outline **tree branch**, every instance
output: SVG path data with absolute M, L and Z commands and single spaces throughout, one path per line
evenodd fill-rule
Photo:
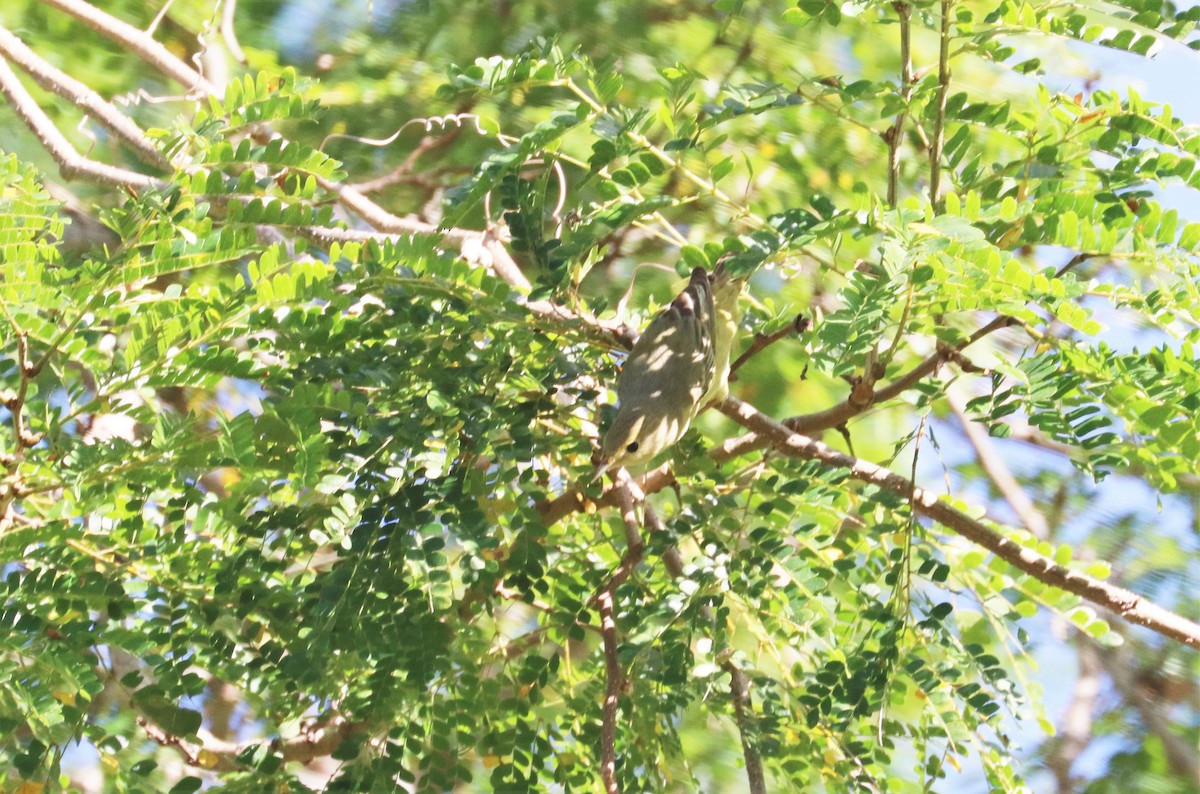
M 1018 320 L 1006 315 L 1000 315 L 976 330 L 964 341 L 956 345 L 939 345 L 937 350 L 909 371 L 881 389 L 860 389 L 853 391 L 846 401 L 823 411 L 784 420 L 783 424 L 794 432 L 809 434 L 840 426 L 873 405 L 894 399 L 917 384 L 920 380 L 932 374 L 944 363 L 957 359 L 964 350 L 995 331 L 1018 324 Z M 1076 255 L 1056 272 L 1054 278 L 1059 278 L 1093 256 L 1087 252 Z
M 236 767 L 224 752 L 206 756 L 204 747 L 169 733 L 142 714 L 135 718 L 136 723 L 151 740 L 164 747 L 171 747 L 177 750 L 187 765 L 200 769 L 209 769 L 228 772 Z
M 765 774 L 761 756 L 753 740 L 753 709 L 750 678 L 733 660 L 728 658 L 721 662 L 721 667 L 730 674 L 730 692 L 734 707 L 735 720 L 742 748 L 750 794 L 766 794 Z M 683 563 L 676 545 L 671 545 L 662 554 L 664 567 L 671 576 L 677 579 L 684 577 Z M 654 533 L 666 533 L 666 527 L 648 502 L 643 502 L 646 526 Z M 704 606 L 700 610 L 708 622 L 712 620 L 711 608 Z
M 96 162 L 81 156 L 57 128 L 21 83 L 4 58 L 0 58 L 0 91 L 7 99 L 17 114 L 47 150 L 67 179 L 81 178 L 101 184 L 138 190 L 152 187 L 159 184 L 158 180 L 129 170 Z
M 1005 315 L 1001 315 L 975 331 L 966 341 L 954 346 L 942 345 L 932 354 L 923 360 L 906 373 L 882 388 L 875 390 L 853 392 L 845 401 L 820 412 L 790 418 L 782 422 L 786 427 L 800 433 L 813 433 L 840 426 L 872 406 L 898 397 L 969 346 L 995 331 L 1016 324 L 1015 320 Z
M 956 346 L 943 346 L 891 383 L 878 390 L 854 392 L 843 402 L 821 411 L 784 420 L 782 424 L 793 432 L 811 434 L 841 426 L 874 405 L 896 398 L 969 346 L 996 330 L 1014 325 L 1017 321 L 1001 315 L 975 331 L 968 339 Z M 538 504 L 536 508 L 545 524 L 553 524 L 575 511 L 594 507 L 610 507 L 617 503 L 613 490 L 606 491 L 598 500 L 588 500 L 580 488 L 572 488 L 555 498 Z M 721 463 L 736 457 L 768 446 L 767 441 L 753 433 L 723 443 L 708 454 L 714 462 Z M 668 465 L 664 465 L 643 475 L 637 482 L 646 493 L 659 491 L 675 482 Z M 729 416 L 727 408 L 733 404 L 728 401 L 714 405 Z
M 43 0 L 44 3 L 65 12 L 78 19 L 90 28 L 120 44 L 163 73 L 189 90 L 221 97 L 222 90 L 173 54 L 149 34 L 109 14 L 82 0 Z
M 262 742 L 252 741 L 240 744 L 220 739 L 203 729 L 197 732 L 198 744 L 171 734 L 144 715 L 139 715 L 136 720 L 150 738 L 161 745 L 176 748 L 191 767 L 224 771 L 241 768 L 236 759 L 238 755 Z M 308 763 L 331 754 L 348 736 L 365 729 L 365 723 L 347 720 L 341 717 L 334 717 L 327 720 L 311 723 L 304 727 L 300 735 L 286 741 L 278 740 L 270 741 L 271 749 L 285 762 Z
M 1044 432 L 1022 422 L 1010 422 L 1005 423 L 1009 431 L 1008 438 L 1061 456 L 1073 460 L 1087 458 L 1087 451 L 1049 437 Z M 1183 472 L 1173 473 L 1175 480 L 1174 486 L 1180 492 L 1200 492 L 1200 476 Z M 1146 475 L 1146 466 L 1136 459 L 1127 461 L 1127 466 L 1119 473 L 1141 478 Z
M 746 362 L 766 348 L 778 341 L 792 334 L 803 334 L 810 326 L 809 319 L 802 314 L 797 314 L 792 323 L 771 334 L 767 335 L 756 333 L 751 345 L 734 361 L 729 370 L 729 382 L 736 381 L 735 374 Z
M 910 40 L 912 7 L 902 0 L 898 0 L 892 4 L 898 15 L 900 36 L 901 80 L 901 97 L 903 105 L 894 122 L 884 135 L 888 147 L 887 201 L 890 207 L 895 207 L 898 199 L 900 161 L 899 152 L 914 84 Z
M 1040 540 L 1046 540 L 1049 536 L 1049 527 L 1045 517 L 1035 505 L 994 447 L 987 432 L 967 416 L 964 402 L 958 394 L 950 390 L 946 396 L 951 409 L 957 418 L 985 473 L 1027 529 Z
M 942 501 L 935 495 L 915 486 L 911 481 L 884 468 L 839 452 L 813 439 L 794 432 L 745 403 L 730 397 L 720 407 L 722 412 L 749 428 L 753 436 L 785 454 L 817 461 L 828 466 L 847 469 L 853 478 L 878 486 L 907 499 L 911 493 L 913 504 L 918 513 L 936 521 L 974 543 L 990 551 L 1011 565 L 1041 582 L 1074 594 L 1115 613 L 1125 621 L 1146 627 L 1157 633 L 1196 648 L 1200 648 L 1200 625 L 1168 610 L 1134 593 L 1064 567 L 1030 549 L 1023 547 Z
M 616 778 L 616 729 L 620 694 L 625 690 L 627 683 L 619 662 L 619 637 L 615 619 L 614 606 L 616 589 L 628 578 L 644 556 L 644 547 L 636 514 L 635 495 L 636 486 L 629 481 L 627 474 L 620 474 L 615 490 L 620 504 L 622 523 L 625 529 L 627 547 L 620 564 L 595 599 L 600 613 L 605 664 L 606 686 L 602 712 L 601 751 L 601 775 L 606 794 L 620 794 Z M 636 491 L 637 498 L 644 498 L 640 491 Z
M 603 703 L 601 741 L 601 777 L 607 794 L 620 794 L 616 778 L 616 751 L 615 746 L 616 724 L 620 693 L 623 686 L 623 674 L 619 665 L 617 632 L 613 610 L 613 593 L 607 588 L 599 594 L 597 601 L 600 613 L 604 653 L 606 678 L 605 698 Z
M 721 665 L 730 675 L 730 689 L 733 701 L 736 721 L 739 731 L 750 794 L 767 794 L 765 777 L 761 756 L 751 737 L 752 706 L 749 677 L 731 661 L 727 660 Z
M 1055 740 L 1053 749 L 1046 762 L 1053 774 L 1060 794 L 1072 794 L 1076 788 L 1070 771 L 1075 760 L 1086 748 L 1092 737 L 1093 715 L 1100 690 L 1100 667 L 1098 651 L 1088 637 L 1081 637 L 1081 641 L 1076 643 L 1079 671 L 1072 689 L 1072 698 L 1063 715 L 1061 733 Z
M 220 32 L 233 58 L 238 62 L 244 65 L 248 62 L 238 40 L 234 24 L 237 10 L 237 0 L 224 0 L 222 11 L 222 17 L 220 25 Z
M 159 150 L 136 123 L 110 103 L 103 99 L 86 85 L 58 69 L 38 55 L 16 36 L 0 25 L 0 54 L 29 74 L 39 86 L 60 96 L 81 109 L 121 140 L 125 142 L 142 162 L 155 168 L 170 169 L 174 166 Z
M 363 194 L 374 192 L 407 180 L 413 172 L 419 158 L 426 153 L 449 146 L 461 135 L 463 127 L 459 126 L 446 130 L 440 135 L 426 134 L 401 163 L 388 173 L 372 179 L 352 184 L 353 188 Z
M 432 224 L 400 217 L 388 212 L 352 187 L 327 180 L 319 180 L 322 187 L 337 196 L 338 200 L 376 230 L 393 233 L 434 235 L 458 243 L 463 249 L 464 257 L 472 261 L 486 259 L 483 264 L 512 286 L 525 292 L 532 288 L 530 283 L 506 249 L 495 230 L 440 229 Z M 158 184 L 150 178 L 80 157 L 23 88 L 5 65 L 0 73 L 0 89 L 10 100 L 19 114 L 59 164 L 67 178 L 83 178 L 103 184 L 141 188 Z M 218 88 L 169 52 L 151 36 L 79 0 L 45 0 L 51 5 L 76 17 L 93 29 L 128 48 L 149 63 L 192 90 L 220 97 Z M 331 241 L 338 238 L 331 230 L 322 236 Z M 121 128 L 137 126 L 127 119 Z M 106 113 L 97 117 L 115 121 Z
M 938 87 L 935 102 L 934 132 L 930 147 L 930 201 L 934 206 L 938 205 L 940 191 L 941 163 L 944 149 L 946 106 L 951 79 L 950 62 L 950 16 L 952 5 L 951 0 L 942 0 L 940 7 L 940 26 L 938 76 Z

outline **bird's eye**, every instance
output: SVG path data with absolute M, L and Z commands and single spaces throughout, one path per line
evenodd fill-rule
M 629 453 L 635 453 L 639 448 L 639 443 L 635 441 L 626 446 L 626 451 Z

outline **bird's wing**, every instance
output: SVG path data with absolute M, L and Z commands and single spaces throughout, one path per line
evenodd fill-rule
M 710 283 L 706 272 L 700 267 L 693 271 L 689 284 L 648 326 L 632 350 L 622 370 L 617 389 L 619 402 L 630 398 L 660 400 L 697 401 L 711 383 L 713 368 L 714 309 Z

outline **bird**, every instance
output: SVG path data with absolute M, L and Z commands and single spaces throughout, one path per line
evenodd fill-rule
M 696 267 L 691 272 L 687 286 L 647 327 L 632 349 L 621 370 L 616 388 L 618 403 L 616 417 L 603 437 L 593 479 L 620 467 L 637 466 L 647 462 L 675 443 L 684 435 L 713 383 L 716 360 L 714 340 L 716 334 L 713 284 L 705 268 Z

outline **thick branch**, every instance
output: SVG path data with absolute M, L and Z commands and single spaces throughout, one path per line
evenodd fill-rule
M 730 688 L 735 710 L 735 719 L 738 726 L 746 769 L 750 794 L 767 794 L 767 789 L 761 756 L 751 737 L 752 706 L 750 688 L 750 679 L 743 671 L 729 660 L 721 665 L 731 675 Z
M 788 429 L 797 433 L 811 434 L 842 426 L 874 405 L 897 398 L 947 362 L 959 358 L 963 350 L 995 331 L 1018 324 L 1013 318 L 1002 314 L 980 327 L 965 340 L 954 346 L 944 345 L 904 374 L 880 389 L 856 390 L 844 401 L 825 410 L 788 419 L 782 423 Z M 584 496 L 581 489 L 572 488 L 556 498 L 537 505 L 537 510 L 545 523 L 552 524 L 579 510 L 608 507 L 617 503 L 613 490 L 605 492 L 598 500 L 593 501 Z M 710 452 L 708 457 L 718 463 L 770 446 L 766 439 L 753 432 L 727 441 Z M 646 493 L 657 492 L 675 482 L 669 466 L 665 465 L 640 477 L 639 485 Z M 1054 274 L 1056 279 L 1091 258 L 1092 254 L 1080 253 L 1073 257 Z M 736 401 L 728 400 L 716 406 L 737 422 Z
M 55 7 L 73 16 L 95 31 L 119 43 L 170 78 L 192 91 L 198 91 L 212 95 L 220 96 L 222 90 L 173 54 L 149 34 L 80 0 L 42 0 L 45 4 Z
M 1155 632 L 1193 647 L 1200 648 L 1200 626 L 1134 593 L 1062 566 L 1030 549 L 1023 547 L 949 505 L 905 478 L 877 465 L 839 452 L 813 439 L 794 432 L 746 403 L 730 398 L 721 405 L 722 411 L 751 430 L 751 434 L 784 454 L 818 461 L 828 466 L 847 469 L 855 479 L 881 487 L 906 499 L 910 498 L 918 513 L 934 520 L 993 553 L 1011 565 L 1041 582 L 1074 594 L 1113 612 L 1126 621 L 1147 627 Z
M 4 58 L 0 58 L 0 92 L 5 96 L 20 118 L 39 140 L 58 164 L 65 178 L 70 179 L 80 178 L 101 184 L 136 189 L 145 189 L 159 184 L 156 179 L 129 170 L 96 162 L 81 156 L 61 133 L 20 82 Z
M 968 346 L 996 330 L 1012 325 L 1016 322 L 1007 316 L 999 316 L 980 328 L 958 346 L 941 348 L 891 383 L 875 391 L 854 393 L 844 401 L 825 410 L 788 419 L 782 423 L 785 427 L 796 432 L 810 434 L 841 426 L 873 405 L 896 398 L 928 376 Z M 593 502 L 584 497 L 580 489 L 574 488 L 553 499 L 536 505 L 544 523 L 553 524 L 575 511 L 585 509 L 590 505 L 606 507 L 616 504 L 614 492 L 610 490 Z M 709 456 L 714 462 L 721 463 L 744 454 L 767 447 L 769 442 L 754 434 L 749 434 L 726 442 L 710 452 Z M 644 475 L 638 481 L 641 488 L 648 493 L 658 491 L 675 482 L 668 466 L 665 465 Z M 714 405 L 728 416 L 734 402 L 727 401 Z
M 601 751 L 601 776 L 607 794 L 618 794 L 620 790 L 616 778 L 616 729 L 620 695 L 627 683 L 620 666 L 618 651 L 619 641 L 614 608 L 616 590 L 632 573 L 644 556 L 644 545 L 636 515 L 635 496 L 639 499 L 645 496 L 627 479 L 627 475 L 621 474 L 616 487 L 627 546 L 619 566 L 595 598 L 600 614 L 605 664 L 606 686 L 602 712 Z
M 80 108 L 130 147 L 139 159 L 148 165 L 169 170 L 173 165 L 145 135 L 144 131 L 127 116 L 83 83 L 58 69 L 38 55 L 10 31 L 0 25 L 0 54 L 29 74 L 39 86 L 64 98 Z
M 236 756 L 261 742 L 253 741 L 240 744 L 221 739 L 203 728 L 197 734 L 198 743 L 171 734 L 145 716 L 141 714 L 136 720 L 150 738 L 161 745 L 176 748 L 190 766 L 206 769 L 231 770 L 239 768 Z M 276 740 L 271 743 L 271 748 L 283 761 L 305 764 L 332 754 L 347 737 L 365 729 L 365 723 L 349 721 L 341 717 L 336 717 L 306 726 L 301 734 L 286 741 Z

